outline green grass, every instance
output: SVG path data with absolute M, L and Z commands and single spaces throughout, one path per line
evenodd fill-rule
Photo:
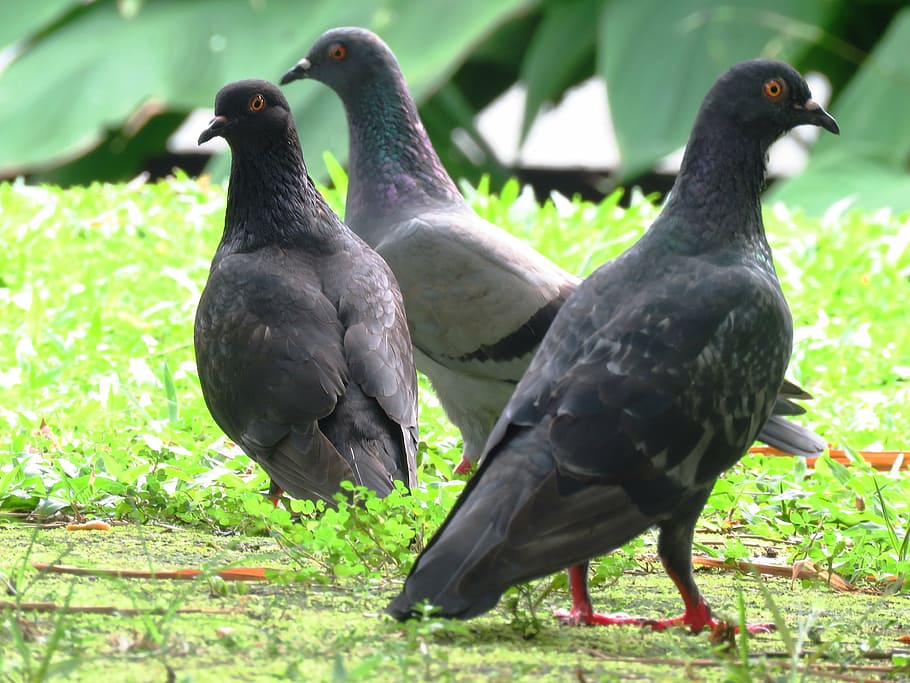
M 419 492 L 378 501 L 367 495 L 365 510 L 342 509 L 319 516 L 307 504 L 291 503 L 301 522 L 263 500 L 266 476 L 220 434 L 204 407 L 193 362 L 192 317 L 223 222 L 223 189 L 182 177 L 155 184 L 63 189 L 0 184 L 0 479 L 0 546 L 0 578 L 14 576 L 19 600 L 65 599 L 73 587 L 72 604 L 146 603 L 145 591 L 160 590 L 161 605 L 227 602 L 241 610 L 234 646 L 215 634 L 214 620 L 172 614 L 130 621 L 98 616 L 35 617 L 35 640 L 19 641 L 21 614 L 7 613 L 0 625 L 0 680 L 43 680 L 54 673 L 33 662 L 65 667 L 89 681 L 93 672 L 115 670 L 169 663 L 189 681 L 209 680 L 198 668 L 211 660 L 254 666 L 244 651 L 248 646 L 268 660 L 262 675 L 301 680 L 400 680 L 400 671 L 429 680 L 566 680 L 576 674 L 555 655 L 569 650 L 591 681 L 614 670 L 584 649 L 684 659 L 715 657 L 719 680 L 762 679 L 760 659 L 742 666 L 712 651 L 707 640 L 618 630 L 556 629 L 545 614 L 564 599 L 562 576 L 510 592 L 496 611 L 465 627 L 432 620 L 403 627 L 360 614 L 378 612 L 463 487 L 450 471 L 461 452 L 459 438 L 422 380 Z M 829 216 L 818 222 L 777 207 L 766 208 L 766 222 L 779 273 L 794 315 L 796 338 L 790 376 L 814 394 L 805 422 L 837 446 L 857 450 L 910 448 L 910 217 L 888 214 Z M 859 462 L 848 468 L 823 459 L 813 471 L 800 460 L 749 455 L 719 482 L 702 518 L 697 550 L 732 559 L 753 554 L 753 536 L 783 564 L 807 558 L 863 588 L 895 591 L 910 562 L 910 477 L 905 473 L 876 473 Z M 214 561 L 149 542 L 122 553 L 103 548 L 94 537 L 56 530 L 36 532 L 37 549 L 83 565 L 139 568 L 256 561 L 241 546 L 275 538 L 269 565 L 294 569 L 300 584 L 251 587 L 248 595 L 213 598 L 207 593 L 35 576 L 27 567 L 28 523 L 84 518 L 126 520 L 116 536 L 165 537 L 157 522 L 195 530 L 179 542 L 218 548 Z M 618 208 L 618 194 L 597 205 L 558 198 L 541 206 L 512 182 L 499 198 L 467 188 L 479 213 L 519 235 L 572 272 L 585 275 L 635 242 L 658 211 L 648 200 L 635 196 L 630 209 Z M 818 600 L 835 645 L 815 649 L 835 661 L 851 662 L 883 637 L 882 651 L 892 651 L 900 625 L 855 617 L 865 609 L 907 615 L 907 588 L 889 598 L 836 594 L 824 587 L 774 581 L 771 591 L 795 636 Z M 599 607 L 672 613 L 680 607 L 671 584 L 653 564 L 653 538 L 649 534 L 594 565 Z M 747 594 L 750 620 L 766 608 L 752 580 L 712 574 L 699 579 L 717 610 L 736 618 L 738 585 Z M 99 636 L 105 630 L 143 635 L 141 653 L 121 639 Z M 667 670 L 646 666 L 638 675 L 660 679 Z M 781 647 L 776 635 L 757 647 L 766 652 Z M 238 532 L 230 544 L 211 532 Z M 314 623 L 317 637 L 298 635 Z M 255 634 L 260 616 L 267 641 Z M 338 193 L 328 193 L 335 208 L 342 206 Z M 218 668 L 221 679 L 243 679 Z

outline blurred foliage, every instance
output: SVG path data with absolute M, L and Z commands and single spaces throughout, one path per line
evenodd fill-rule
M 774 190 L 788 201 L 818 212 L 843 198 L 869 206 L 910 207 L 907 161 L 910 156 L 910 67 L 902 47 L 910 42 L 910 10 L 900 1 L 855 2 L 851 0 L 729 0 L 722 4 L 705 0 L 465 0 L 456 3 L 439 0 L 308 0 L 307 4 L 286 0 L 44 0 L 39 3 L 0 3 L 0 176 L 27 174 L 30 178 L 67 184 L 130 178 L 166 149 L 166 142 L 188 111 L 210 106 L 218 89 L 228 81 L 248 77 L 275 79 L 302 56 L 320 33 L 335 25 L 362 25 L 377 31 L 396 52 L 434 144 L 453 175 L 474 179 L 486 171 L 498 187 L 507 176 L 473 126 L 474 115 L 518 80 L 528 86 L 522 137 L 541 108 L 558 101 L 569 88 L 598 73 L 609 83 L 609 103 L 623 164 L 616 177 L 629 182 L 685 142 L 696 108 L 715 76 L 736 61 L 757 56 L 785 59 L 802 71 L 823 71 L 835 86 L 832 110 L 845 131 L 840 139 L 821 140 L 805 175 Z M 338 98 L 318 83 L 303 83 L 287 89 L 314 175 L 326 177 L 321 154 L 327 149 L 344 159 L 347 143 L 346 124 Z M 484 154 L 470 161 L 451 139 L 452 129 L 463 128 Z M 227 155 L 218 155 L 208 168 L 217 179 L 227 174 Z

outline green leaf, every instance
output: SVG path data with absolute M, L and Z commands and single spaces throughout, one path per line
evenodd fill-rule
M 804 172 L 794 177 L 775 184 L 766 195 L 766 203 L 780 201 L 790 207 L 801 209 L 809 215 L 820 215 L 836 204 L 845 209 L 851 206 L 863 207 L 868 209 L 888 206 L 898 211 L 910 210 L 910 176 L 906 172 L 873 160 L 866 159 L 856 155 L 849 145 L 845 148 L 826 151 L 813 157 Z
M 164 0 L 131 4 L 123 11 L 114 0 L 96 0 L 47 32 L 6 69 L 0 81 L 0 174 L 9 175 L 58 166 L 67 160 L 81 156 L 101 143 L 110 129 L 137 130 L 150 113 L 185 112 L 197 107 L 211 107 L 216 92 L 225 82 L 257 76 L 274 80 L 307 50 L 322 30 L 333 25 L 362 25 L 378 29 L 397 51 L 417 94 L 423 97 L 441 84 L 485 35 L 516 12 L 533 5 L 535 0 L 506 0 L 494 3 L 475 1 L 453 3 L 365 0 L 341 4 L 330 0 L 311 0 L 304 6 L 294 1 L 244 2 Z M 320 158 L 325 148 L 341 153 L 346 139 L 346 122 L 336 97 L 321 86 L 312 84 L 287 91 L 294 98 L 304 146 L 310 158 L 320 164 L 315 175 L 324 175 Z M 17 24 L 16 31 L 26 31 L 48 19 L 34 20 Z M 446 26 L 426 41 L 426 26 Z M 51 9 L 69 5 L 49 3 Z M 224 161 L 217 168 L 226 175 Z
M 573 82 L 580 66 L 589 58 L 595 44 L 596 24 L 592 18 L 597 16 L 603 0 L 574 0 L 574 1 L 549 3 L 542 21 L 532 38 L 521 64 L 520 79 L 527 89 L 527 94 L 520 138 L 524 140 L 542 104 L 557 100 Z
M 166 359 L 162 363 L 161 373 L 162 375 L 162 380 L 168 407 L 168 418 L 171 423 L 176 423 L 179 419 L 179 407 L 175 382 Z
M 622 177 L 630 178 L 651 167 L 655 161 L 683 145 L 688 137 L 697 109 L 714 79 L 736 62 L 760 56 L 794 62 L 807 49 L 838 4 L 829 0 L 812 0 L 796 3 L 785 0 L 739 0 L 719 6 L 708 0 L 682 0 L 672 3 L 655 0 L 641 0 L 637 2 L 607 2 L 600 16 L 598 43 L 598 71 L 606 79 L 611 113 L 622 158 Z
M 84 4 L 77 0 L 43 0 L 39 2 L 8 2 L 0 3 L 0 48 L 4 48 L 17 41 L 27 39 L 61 17 L 67 12 Z
M 145 105 L 157 111 L 187 111 L 196 107 L 210 107 L 219 88 L 231 80 L 257 76 L 274 80 L 301 52 L 300 42 L 315 38 L 319 28 L 333 22 L 366 23 L 378 9 L 378 1 L 341 4 L 326 0 L 310 0 L 304 10 L 299 3 L 288 0 L 266 3 L 166 0 L 142 4 L 138 11 L 122 14 L 113 0 L 98 0 L 42 38 L 3 73 L 0 91 L 0 167 L 5 174 L 41 165 L 56 165 L 62 158 L 80 155 L 100 142 L 107 128 L 116 128 Z M 308 37 L 300 27 L 310 27 Z
M 907 58 L 907 47 L 910 42 L 910 7 L 896 14 L 887 31 L 841 95 L 836 94 L 832 109 L 843 131 L 840 137 L 822 136 L 816 148 L 819 155 L 830 150 L 849 148 L 856 154 L 894 168 L 905 168 L 910 149 L 910 116 L 906 115 L 910 107 L 910 62 Z
M 322 156 L 325 165 L 331 182 L 337 193 L 342 196 L 346 196 L 348 183 L 348 177 L 346 172 L 338 160 L 330 152 L 326 151 Z
M 841 137 L 823 135 L 817 144 L 807 169 L 799 176 L 775 187 L 770 197 L 817 215 L 841 200 L 866 208 L 890 207 L 900 210 L 910 208 L 910 178 L 907 174 L 906 164 L 910 151 L 910 65 L 907 59 L 907 46 L 910 42 L 910 9 L 904 9 L 895 17 L 883 38 L 841 95 L 836 96 L 832 110 L 841 128 Z

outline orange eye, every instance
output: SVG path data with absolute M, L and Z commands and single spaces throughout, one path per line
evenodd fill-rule
M 254 112 L 259 112 L 265 108 L 265 100 L 261 94 L 257 94 L 251 98 L 249 105 L 249 109 Z
M 784 84 L 781 80 L 774 78 L 776 79 L 771 79 L 765 82 L 763 86 L 763 94 L 768 98 L 772 100 L 779 100 L 784 96 L 786 89 Z
M 335 43 L 330 46 L 328 54 L 332 59 L 336 61 L 340 61 L 345 58 L 346 54 L 346 48 L 343 44 L 339 43 Z

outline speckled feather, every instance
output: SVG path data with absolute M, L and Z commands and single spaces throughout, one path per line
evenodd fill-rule
M 444 616 L 468 618 L 490 609 L 508 586 L 583 562 L 611 550 L 655 525 L 660 529 L 658 552 L 686 601 L 688 623 L 700 629 L 711 615 L 692 578 L 690 553 L 694 525 L 717 477 L 741 458 L 777 403 L 792 345 L 792 320 L 776 276 L 761 217 L 760 196 L 768 144 L 795 124 L 819 121 L 836 132 L 832 119 L 813 114 L 803 104 L 808 95 L 801 77 L 788 65 L 760 60 L 739 65 L 717 80 L 700 110 L 670 199 L 646 234 L 627 253 L 597 269 L 564 304 L 489 438 L 479 468 L 439 531 L 416 561 L 402 592 L 387 608 L 394 617 L 408 618 L 420 602 L 431 602 Z M 763 83 L 774 76 L 792 83 L 793 98 L 782 105 L 767 104 L 761 97 Z

